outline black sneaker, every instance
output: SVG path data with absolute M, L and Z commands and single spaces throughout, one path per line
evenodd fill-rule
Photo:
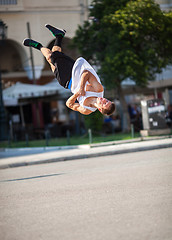
M 56 37 L 60 35 L 63 37 L 65 36 L 66 31 L 63 29 L 56 28 L 48 24 L 46 24 L 45 27 L 49 29 L 55 38 Z
M 33 47 L 39 50 L 40 50 L 40 49 L 42 46 L 42 44 L 38 42 L 28 38 L 27 38 L 23 40 L 23 44 L 24 46 Z

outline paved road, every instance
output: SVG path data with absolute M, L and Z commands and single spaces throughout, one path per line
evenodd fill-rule
M 147 239 L 154 240 L 172 240 L 172 214 L 171 210 L 172 198 L 172 148 L 158 150 L 132 153 L 104 157 L 100 157 L 74 161 L 53 163 L 0 170 L 0 239 L 5 240 L 70 240 L 143 240 Z

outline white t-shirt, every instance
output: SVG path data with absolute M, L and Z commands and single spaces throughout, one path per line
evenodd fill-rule
M 101 83 L 101 82 L 97 74 L 93 68 L 84 58 L 81 57 L 77 59 L 73 67 L 72 72 L 72 85 L 71 90 L 74 94 L 79 90 L 80 86 L 81 76 L 84 71 L 87 70 L 93 74 L 96 78 L 99 83 Z M 87 109 L 91 110 L 92 111 L 96 111 L 97 109 L 98 108 L 94 108 L 86 106 L 84 104 L 85 99 L 89 97 L 103 97 L 104 91 L 100 92 L 95 92 L 87 91 L 86 92 L 85 96 L 81 96 L 77 98 L 78 101 L 80 105 Z M 85 91 L 88 83 L 87 81 L 85 85 Z

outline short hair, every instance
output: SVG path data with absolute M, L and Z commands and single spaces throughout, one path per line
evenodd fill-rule
M 101 110 L 102 114 L 110 116 L 111 114 L 112 116 L 112 114 L 115 110 L 116 108 L 115 103 L 112 102 L 108 109 L 103 109 L 102 112 Z

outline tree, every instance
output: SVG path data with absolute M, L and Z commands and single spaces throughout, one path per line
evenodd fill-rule
M 119 94 L 119 98 L 123 108 L 124 120 L 128 124 L 124 127 L 124 131 L 129 129 L 129 120 L 128 111 L 121 86 L 121 82 L 125 79 L 129 78 L 134 81 L 139 86 L 146 86 L 149 80 L 155 80 L 155 74 L 161 72 L 163 68 L 172 63 L 172 13 L 164 13 L 156 3 L 152 0 L 138 0 L 134 1 L 124 0 L 94 0 L 90 12 L 90 17 L 92 16 L 93 21 L 86 21 L 83 26 L 79 26 L 74 39 L 74 43 L 78 46 L 79 50 L 85 58 L 100 67 L 99 72 L 104 84 L 108 88 L 116 88 Z

